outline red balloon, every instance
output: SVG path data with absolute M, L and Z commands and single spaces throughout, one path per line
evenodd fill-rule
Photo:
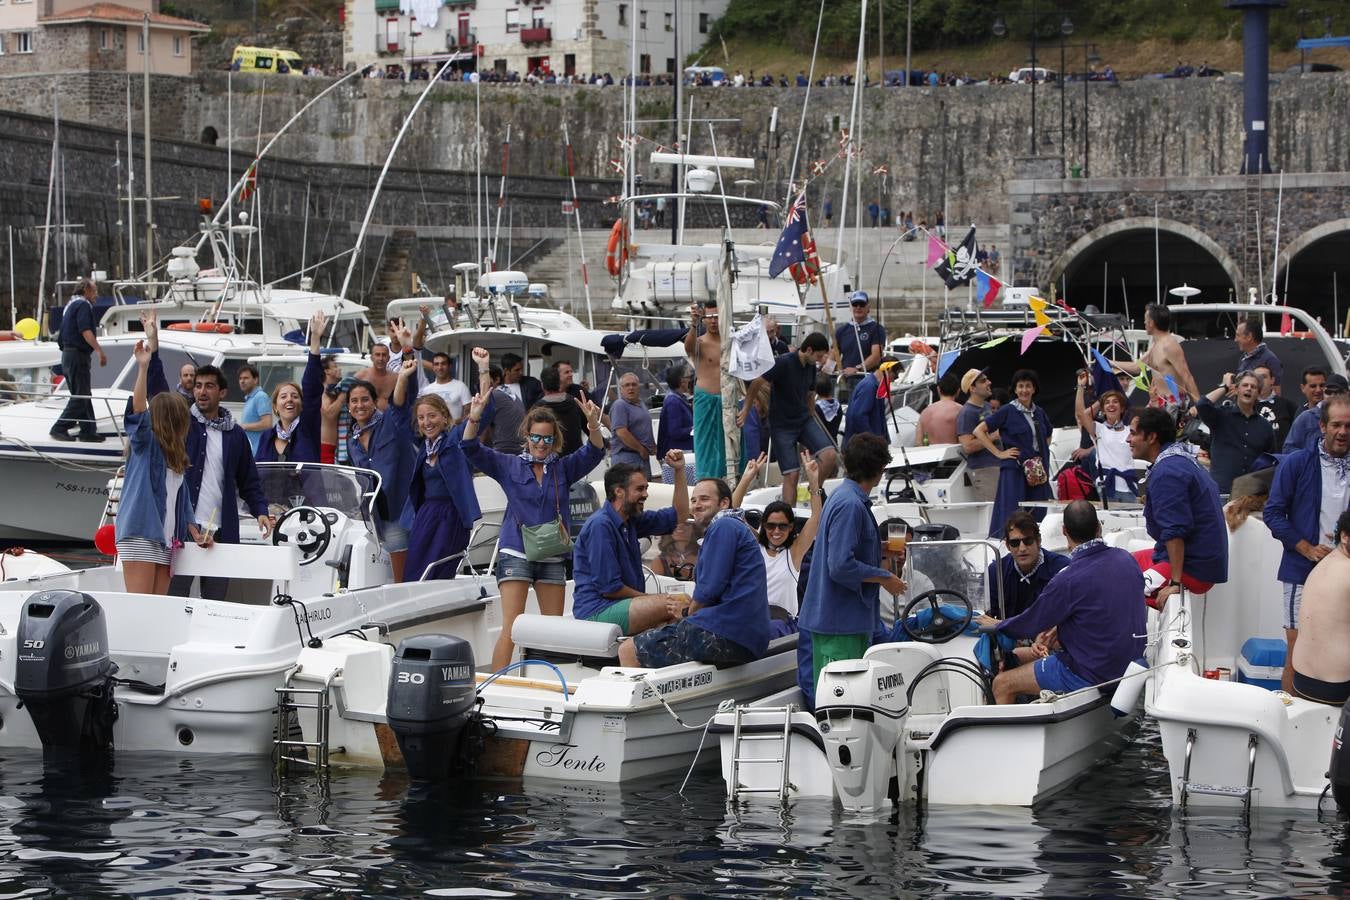
M 104 524 L 98 528 L 94 536 L 94 543 L 96 547 L 101 553 L 111 556 L 116 554 L 115 539 L 115 526 L 112 524 Z

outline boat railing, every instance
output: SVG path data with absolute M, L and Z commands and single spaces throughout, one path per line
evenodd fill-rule
M 107 420 L 113 423 L 113 433 L 120 438 L 126 438 L 122 418 L 126 410 L 127 399 L 125 395 L 110 396 L 102 394 L 72 395 L 52 391 L 36 397 L 28 396 L 28 391 L 0 388 L 0 404 L 6 411 L 6 419 L 12 423 L 17 420 L 39 422 L 47 424 L 52 421 L 50 412 L 55 406 L 52 401 L 59 401 L 63 406 L 71 399 L 87 399 L 95 409 L 93 418 L 70 420 L 79 425 L 91 422 L 96 428 Z M 15 435 L 12 428 L 5 431 L 4 440 L 10 443 L 25 444 L 25 440 Z M 21 407 L 25 404 L 31 405 L 27 411 Z M 104 416 L 98 413 L 99 408 L 104 409 Z

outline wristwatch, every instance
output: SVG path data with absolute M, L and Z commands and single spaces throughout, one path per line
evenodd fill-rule
M 1168 582 L 1169 586 L 1183 587 L 1183 586 L 1181 581 L 1177 579 L 1173 579 Z

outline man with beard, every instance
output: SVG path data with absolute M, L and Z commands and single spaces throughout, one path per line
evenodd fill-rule
M 622 463 L 611 466 L 605 474 L 606 503 L 587 519 L 578 536 L 573 552 L 575 589 L 573 611 L 574 618 L 616 624 L 628 636 L 676 620 L 677 603 L 667 594 L 645 594 L 639 539 L 650 536 L 671 534 L 690 515 L 683 451 L 671 449 L 665 457 L 674 472 L 674 507 L 645 513 L 648 485 L 647 474 L 637 465 Z

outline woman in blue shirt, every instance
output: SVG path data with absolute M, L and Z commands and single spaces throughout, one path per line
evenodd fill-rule
M 463 424 L 450 431 L 451 414 L 444 400 L 436 394 L 425 394 L 414 403 L 415 428 L 422 438 L 409 487 L 404 519 L 410 537 L 403 581 L 418 581 L 432 566 L 431 578 L 455 578 L 474 523 L 482 516 L 471 481 L 472 475 L 460 445 Z M 448 560 L 442 564 L 433 566 L 438 560 Z
M 516 456 L 485 447 L 478 439 L 478 428 L 487 399 L 481 391 L 471 402 L 460 446 L 471 465 L 496 481 L 506 494 L 507 506 L 503 516 L 496 570 L 501 599 L 502 625 L 491 663 L 495 672 L 510 663 L 514 647 L 510 634 L 515 618 L 524 611 L 528 590 L 533 584 L 542 615 L 561 615 L 564 608 L 566 573 L 562 556 L 530 561 L 526 556 L 521 527 L 542 525 L 558 519 L 570 530 L 568 495 L 572 483 L 583 478 L 604 459 L 604 442 L 599 426 L 601 409 L 588 399 L 576 400 L 586 414 L 589 441 L 571 454 L 560 458 L 554 447 L 561 447 L 561 428 L 556 417 L 547 409 L 534 407 L 526 415 L 521 427 L 526 449 Z
M 286 381 L 274 388 L 271 398 L 274 425 L 263 434 L 255 454 L 256 462 L 316 463 L 320 461 L 322 402 L 324 387 L 324 364 L 319 352 L 327 317 L 321 312 L 316 312 L 309 321 L 309 353 L 301 385 Z
M 116 547 L 122 563 L 126 592 L 168 594 L 172 549 L 186 539 L 200 541 L 184 479 L 189 462 L 186 449 L 189 420 L 188 407 L 176 393 L 160 393 L 147 402 L 147 381 L 151 352 L 142 341 L 134 349 L 137 371 L 130 413 L 125 417 L 130 444 L 116 524 Z M 153 342 L 152 324 L 145 327 Z
M 375 513 L 377 531 L 384 548 L 389 554 L 394 581 L 401 581 L 408 545 L 408 533 L 399 519 L 406 502 L 416 455 L 412 444 L 408 384 L 418 365 L 409 349 L 397 378 L 388 407 L 383 410 L 378 409 L 376 390 L 371 383 L 358 380 L 350 387 L 347 404 L 352 420 L 347 442 L 349 459 L 354 467 L 375 470 L 382 477 Z
M 663 460 L 670 449 L 679 449 L 690 455 L 693 450 L 693 417 L 692 396 L 693 370 L 685 364 L 677 363 L 667 370 L 667 383 L 671 391 L 664 399 L 658 427 L 656 458 Z M 674 474 L 663 461 L 662 466 L 663 482 L 673 484 Z M 687 463 L 687 478 L 693 479 L 693 466 Z
M 1014 400 L 995 411 L 977 426 L 972 436 L 1001 460 L 998 485 L 988 533 L 991 538 L 1000 538 L 1007 519 L 1025 500 L 1051 500 L 1049 446 L 1052 427 L 1047 413 L 1033 402 L 1039 390 L 1039 378 L 1033 370 L 1023 369 L 1013 373 Z M 999 434 L 1004 448 L 997 447 L 989 435 L 996 430 Z M 1045 517 L 1046 509 L 1038 508 L 1032 514 L 1038 522 Z M 1026 465 L 1031 460 L 1040 460 L 1039 472 Z

